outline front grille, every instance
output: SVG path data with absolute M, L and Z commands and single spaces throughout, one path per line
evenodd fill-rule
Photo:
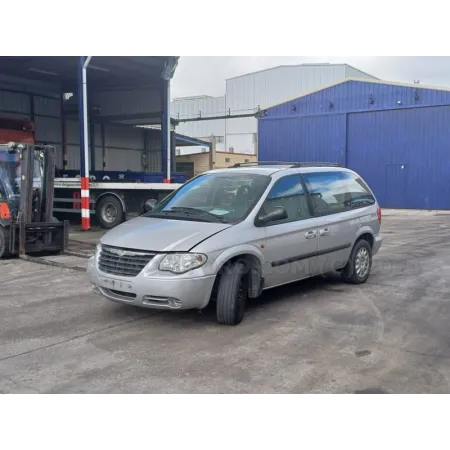
M 109 274 L 130 277 L 136 277 L 148 263 L 155 255 L 155 254 L 143 252 L 144 251 L 123 249 L 118 247 L 114 247 L 102 245 L 99 257 L 98 266 L 101 271 Z

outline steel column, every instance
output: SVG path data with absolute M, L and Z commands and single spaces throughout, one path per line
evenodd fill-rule
M 86 59 L 80 55 L 79 64 L 78 91 L 79 108 L 80 148 L 81 178 L 81 230 L 90 230 L 89 180 L 89 140 L 88 125 L 89 121 L 88 112 L 86 68 L 91 58 L 90 56 Z

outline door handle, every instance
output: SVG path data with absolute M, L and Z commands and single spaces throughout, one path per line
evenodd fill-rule
M 319 231 L 319 235 L 322 236 L 327 236 L 331 234 L 331 232 L 329 228 L 324 228 L 326 229 L 322 229 Z
M 312 239 L 316 238 L 317 234 L 316 231 L 309 231 L 305 233 L 305 238 L 308 239 Z

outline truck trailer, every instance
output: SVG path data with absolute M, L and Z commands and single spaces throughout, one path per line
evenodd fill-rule
M 186 173 L 171 172 L 171 183 L 167 183 L 163 172 L 152 172 L 93 170 L 90 174 L 89 192 L 90 196 L 90 213 L 102 228 L 109 229 L 114 227 L 123 221 L 144 214 L 146 202 L 160 201 L 183 184 L 186 180 Z M 56 167 L 54 185 L 54 213 L 56 218 L 75 218 L 81 215 L 81 183 L 79 170 L 61 170 Z M 0 117 L 0 144 L 17 143 L 35 145 L 35 126 L 33 122 L 28 120 L 5 117 Z

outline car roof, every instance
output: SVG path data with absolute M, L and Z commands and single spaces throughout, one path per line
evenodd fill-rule
M 215 169 L 211 170 L 205 173 L 218 173 L 222 174 L 227 173 L 237 173 L 256 174 L 270 176 L 276 173 L 281 173 L 285 174 L 292 173 L 326 172 L 333 171 L 346 171 L 351 172 L 350 170 L 336 164 L 330 163 L 300 163 L 272 164 L 266 165 L 262 162 L 256 165 L 246 164 L 238 165 L 225 168 Z

